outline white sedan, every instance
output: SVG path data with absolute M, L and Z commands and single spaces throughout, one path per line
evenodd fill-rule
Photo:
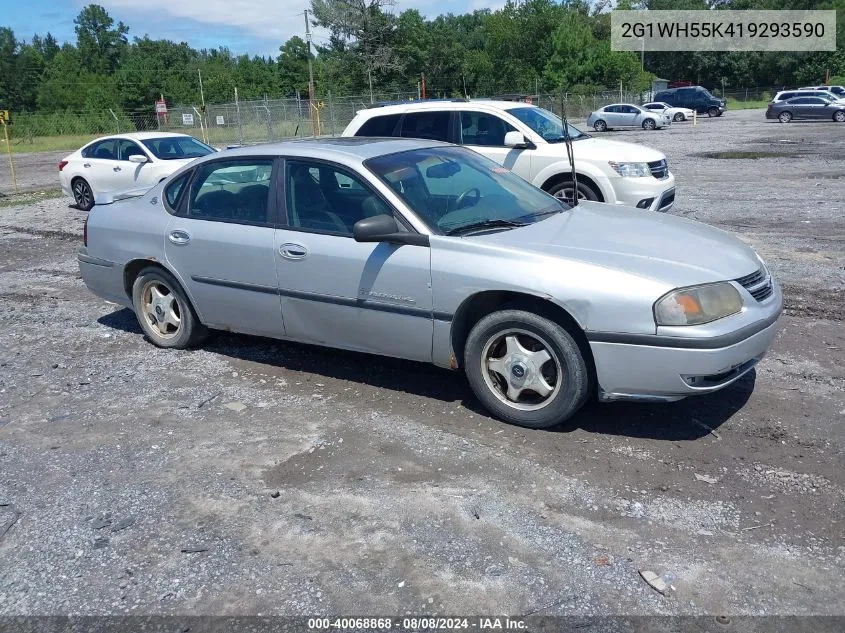
M 670 116 L 674 122 L 684 121 L 688 119 L 692 119 L 694 115 L 694 110 L 687 108 L 675 107 L 665 102 L 651 102 L 643 105 L 642 108 L 653 112 L 661 112 Z
M 99 138 L 66 157 L 58 163 L 61 188 L 65 194 L 73 197 L 78 208 L 87 211 L 94 205 L 96 195 L 106 192 L 121 191 L 153 186 L 183 166 L 195 159 L 213 153 L 215 149 L 188 135 L 162 132 L 137 132 Z

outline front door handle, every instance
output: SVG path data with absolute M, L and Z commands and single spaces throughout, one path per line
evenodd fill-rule
M 83 166 L 85 168 L 90 168 L 91 166 L 91 164 L 89 163 L 84 163 Z
M 113 171 L 118 172 L 122 171 L 120 166 L 115 166 L 113 169 Z
M 294 243 L 285 243 L 280 246 L 279 252 L 282 257 L 293 260 L 300 260 L 306 258 L 308 254 L 308 249 L 302 245 Z
M 179 245 L 184 245 L 190 243 L 190 235 L 186 232 L 182 230 L 173 230 L 168 234 L 168 238 L 170 242 Z

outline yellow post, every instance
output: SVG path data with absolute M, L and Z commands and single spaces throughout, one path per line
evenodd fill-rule
M 14 192 L 18 194 L 18 189 L 12 156 L 7 123 L 5 116 L 0 115 L 0 122 L 3 123 L 5 140 L 7 148 L 10 170 L 14 188 Z
M 693 112 L 693 122 L 694 126 L 696 125 L 697 121 L 697 111 L 694 107 Z

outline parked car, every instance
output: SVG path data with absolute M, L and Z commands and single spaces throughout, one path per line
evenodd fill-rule
M 613 128 L 634 127 L 649 130 L 659 129 L 670 125 L 672 120 L 671 116 L 663 111 L 655 112 L 641 108 L 632 104 L 611 104 L 593 112 L 587 117 L 587 126 L 592 127 L 599 133 Z
M 739 379 L 762 358 L 773 339 L 782 305 L 781 291 L 761 259 L 744 242 L 716 228 L 677 217 L 586 201 L 573 208 L 470 149 L 428 140 L 343 138 L 273 144 L 232 150 L 200 158 L 138 198 L 95 206 L 88 217 L 78 259 L 83 281 L 93 293 L 133 309 L 144 334 L 157 347 L 184 348 L 201 343 L 209 327 L 432 363 L 441 367 L 464 370 L 475 395 L 489 411 L 510 423 L 539 428 L 566 421 L 595 392 L 603 399 L 671 401 L 720 389 Z
M 832 120 L 838 122 L 845 122 L 845 103 L 832 101 L 819 97 L 796 97 L 788 100 L 769 104 L 765 115 L 766 119 L 778 119 L 783 123 L 787 123 L 792 120 L 813 119 Z
M 653 112 L 661 112 L 671 117 L 673 121 L 678 122 L 693 118 L 694 114 L 694 109 L 674 107 L 665 102 L 651 102 L 643 105 L 642 108 Z
M 804 97 L 812 97 L 821 98 L 826 100 L 835 102 L 840 101 L 845 102 L 845 99 L 840 99 L 832 93 L 826 90 L 789 90 L 777 92 L 770 103 L 778 103 L 795 98 Z
M 693 109 L 700 114 L 706 114 L 711 117 L 721 116 L 727 109 L 727 102 L 723 99 L 715 97 L 706 89 L 700 86 L 665 89 L 654 94 L 653 100 L 668 103 L 672 106 Z
M 162 132 L 140 132 L 123 134 L 99 138 L 66 157 L 58 163 L 59 177 L 62 189 L 65 194 L 73 197 L 78 208 L 87 211 L 92 207 L 98 193 L 148 187 L 162 180 L 188 162 L 216 151 L 211 147 L 188 135 Z
M 824 90 L 832 93 L 835 98 L 845 98 L 845 86 L 833 85 L 821 85 L 823 86 L 807 87 L 803 87 L 798 90 Z
M 343 136 L 366 136 L 420 138 L 444 141 L 464 145 L 510 169 L 526 180 L 552 194 L 571 202 L 575 188 L 564 141 L 564 128 L 560 117 L 542 108 L 522 102 L 460 99 L 405 102 L 361 109 L 343 132 Z M 569 124 L 568 133 L 573 142 L 578 198 L 637 207 L 654 211 L 665 211 L 673 207 L 675 196 L 674 177 L 669 170 L 664 153 L 640 145 L 594 138 Z

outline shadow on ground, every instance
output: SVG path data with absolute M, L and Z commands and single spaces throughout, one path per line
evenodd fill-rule
M 478 415 L 490 417 L 474 397 L 463 375 L 423 363 L 252 336 L 216 332 L 202 345 L 203 349 L 237 360 L 261 364 L 271 370 L 281 370 L 279 374 L 303 373 L 451 403 L 457 403 Z M 696 440 L 717 429 L 745 405 L 754 389 L 757 374 L 753 370 L 733 385 L 714 394 L 690 398 L 674 403 L 589 403 L 565 424 L 546 432 L 564 433 L 579 429 L 592 433 L 673 441 Z M 125 308 L 101 317 L 98 321 L 102 325 L 138 335 L 140 345 L 142 333 L 133 312 Z

